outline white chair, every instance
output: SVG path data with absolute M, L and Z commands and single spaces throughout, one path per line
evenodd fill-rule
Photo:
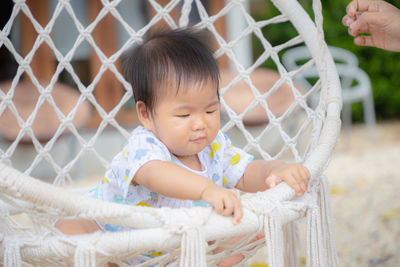
M 330 53 L 335 61 L 337 70 L 341 80 L 343 104 L 342 113 L 342 117 L 345 131 L 349 132 L 351 128 L 352 118 L 351 106 L 353 103 L 362 102 L 364 119 L 371 139 L 375 141 L 375 130 L 376 122 L 374 104 L 371 83 L 369 77 L 366 72 L 359 68 L 357 57 L 351 52 L 342 48 L 329 46 Z M 282 57 L 282 62 L 289 72 L 301 67 L 305 61 L 311 60 L 311 55 L 309 49 L 304 46 L 293 48 L 285 52 Z M 305 71 L 295 75 L 295 82 L 305 90 L 311 89 L 312 85 L 308 79 L 317 77 L 318 74 L 315 65 Z M 313 107 L 317 103 L 319 103 L 319 94 L 312 94 L 310 98 L 310 103 Z
M 82 158 L 76 156 L 67 167 L 54 164 L 57 173 L 52 185 L 31 177 L 29 169 L 24 173 L 4 164 L 13 161 L 13 149 L 20 144 L 18 139 L 6 152 L 0 147 L 0 266 L 70 266 L 83 267 L 102 266 L 109 261 L 127 267 L 127 260 L 152 250 L 164 252 L 140 265 L 195 267 L 217 266 L 221 259 L 239 252 L 248 258 L 265 244 L 268 252 L 268 265 L 272 267 L 297 266 L 297 259 L 295 222 L 301 218 L 306 218 L 305 238 L 307 265 L 311 267 L 339 266 L 338 262 L 330 214 L 329 189 L 326 177 L 323 173 L 330 159 L 340 131 L 340 114 L 341 104 L 340 83 L 334 63 L 323 39 L 321 4 L 319 0 L 313 0 L 315 23 L 296 0 L 271 0 L 282 14 L 256 22 L 246 10 L 241 1 L 226 1 L 226 6 L 210 17 L 201 1 L 195 0 L 202 21 L 196 27 L 209 29 L 220 47 L 215 53 L 216 57 L 226 54 L 233 60 L 237 61 L 231 49 L 235 42 L 226 43 L 214 27 L 214 23 L 225 16 L 229 10 L 238 5 L 250 25 L 241 37 L 253 33 L 264 43 L 266 51 L 249 69 L 241 69 L 237 76 L 221 92 L 221 103 L 227 111 L 230 120 L 221 128 L 226 134 L 234 127 L 239 128 L 246 141 L 241 147 L 249 152 L 253 150 L 267 160 L 291 157 L 294 161 L 303 163 L 310 170 L 311 178 L 308 193 L 301 197 L 296 196 L 294 190 L 284 183 L 264 192 L 246 194 L 241 197 L 244 209 L 242 222 L 235 226 L 231 223 L 231 218 L 217 215 L 211 208 L 195 207 L 188 209 L 176 209 L 143 207 L 106 202 L 77 195 L 67 188 L 69 168 Z M 147 1 L 157 13 L 142 30 L 136 32 L 123 18 L 116 7 L 121 1 L 102 1 L 103 6 L 97 18 L 86 27 L 76 17 L 70 1 L 60 1 L 47 27 L 42 27 L 32 15 L 26 2 L 17 0 L 12 14 L 22 12 L 32 21 L 39 34 L 30 56 L 36 52 L 42 42 L 46 42 L 57 57 L 58 67 L 50 85 L 44 88 L 38 84 L 35 74 L 27 63 L 30 58 L 22 59 L 7 37 L 15 20 L 13 15 L 2 31 L 1 40 L 17 60 L 20 65 L 9 94 L 4 94 L 0 87 L 0 113 L 9 107 L 20 123 L 20 135 L 32 132 L 31 121 L 37 117 L 37 108 L 31 113 L 31 119 L 25 123 L 15 106 L 12 94 L 23 72 L 27 73 L 41 94 L 38 101 L 49 99 L 61 69 L 67 69 L 79 87 L 80 101 L 89 100 L 103 119 L 92 138 L 86 138 L 79 133 L 71 122 L 76 115 L 80 102 L 67 117 L 59 114 L 61 126 L 71 128 L 81 146 L 79 154 L 94 153 L 102 167 L 108 167 L 109 163 L 94 146 L 103 139 L 106 125 L 113 126 L 125 140 L 130 136 L 128 130 L 121 126 L 115 118 L 121 108 L 132 95 L 132 88 L 117 69 L 114 63 L 129 47 L 139 41 L 158 21 L 166 21 L 171 28 L 178 27 L 168 12 L 182 5 L 179 26 L 184 27 L 188 25 L 193 0 L 172 0 L 162 8 L 155 0 Z M 79 79 L 70 62 L 74 49 L 66 56 L 60 53 L 50 37 L 52 24 L 63 9 L 68 11 L 80 32 L 75 47 L 85 39 L 96 51 L 103 65 L 96 79 L 87 87 Z M 313 57 L 318 66 L 318 71 L 321 82 L 316 90 L 320 88 L 322 105 L 310 108 L 279 60 L 279 50 L 298 44 L 302 40 L 313 52 Z M 122 24 L 131 37 L 118 51 L 109 58 L 103 54 L 90 34 L 103 17 L 110 14 Z M 110 112 L 105 112 L 93 94 L 93 88 L 106 70 L 110 70 L 127 91 L 118 105 Z M 109 231 L 74 235 L 62 234 L 54 225 L 60 219 L 87 219 L 136 228 L 128 231 L 113 232 Z M 270 57 L 276 62 L 280 77 L 270 90 L 263 94 L 258 91 L 249 76 L 257 68 Z M 243 113 L 238 114 L 223 100 L 224 93 L 244 79 L 256 96 Z M 297 28 L 300 36 L 273 48 L 260 29 L 272 23 L 289 21 Z M 270 120 L 268 124 L 256 137 L 246 130 L 243 123 L 244 116 L 259 104 L 263 106 Z M 279 117 L 274 115 L 266 99 L 286 83 L 296 99 Z M 260 143 L 270 131 L 278 132 L 282 138 L 282 146 L 279 153 L 271 155 L 260 147 Z M 286 132 L 285 122 L 301 110 L 306 116 L 294 137 Z M 37 160 L 52 160 L 51 149 L 37 146 Z M 265 238 L 248 244 L 259 233 L 265 233 Z M 298 144 L 302 138 L 307 139 L 306 148 L 300 148 Z M 54 101 L 48 101 L 56 111 L 60 109 Z M 32 161 L 31 166 L 35 167 L 38 161 Z M 216 252 L 216 248 L 223 248 L 222 252 Z

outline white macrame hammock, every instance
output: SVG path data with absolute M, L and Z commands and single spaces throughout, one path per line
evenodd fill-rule
M 9 21 L 1 31 L 0 44 L 10 51 L 19 65 L 10 90 L 6 93 L 0 90 L 0 115 L 7 108 L 12 110 L 21 127 L 20 132 L 9 148 L 0 152 L 0 264 L 7 266 L 100 266 L 107 262 L 114 262 L 121 266 L 128 266 L 125 260 L 152 250 L 165 252 L 140 266 L 154 265 L 183 266 L 215 266 L 223 257 L 240 252 L 248 258 L 263 246 L 267 247 L 269 266 L 298 266 L 295 222 L 302 218 L 306 218 L 306 266 L 338 266 L 330 214 L 329 192 L 326 178 L 323 174 L 337 140 L 340 129 L 341 89 L 335 66 L 324 41 L 320 0 L 313 0 L 314 21 L 296 0 L 271 0 L 281 14 L 263 21 L 255 21 L 244 8 L 244 1 L 237 0 L 227 1 L 225 7 L 216 14 L 209 15 L 200 0 L 184 0 L 178 26 L 168 13 L 182 2 L 173 0 L 163 7 L 153 0 L 148 3 L 158 12 L 147 25 L 138 31 L 133 30 L 120 15 L 117 8 L 120 1 L 101 0 L 104 6 L 96 19 L 85 28 L 76 17 L 70 1 L 60 0 L 48 24 L 44 28 L 35 20 L 25 2 L 14 0 L 15 4 Z M 247 151 L 256 151 L 266 160 L 282 158 L 286 152 L 292 152 L 294 160 L 307 165 L 312 177 L 308 193 L 298 198 L 290 187 L 283 183 L 272 189 L 254 194 L 246 194 L 242 196 L 244 215 L 240 224 L 233 226 L 230 218 L 217 215 L 211 208 L 196 207 L 188 209 L 149 208 L 110 203 L 84 197 L 61 186 L 71 179 L 69 172 L 84 151 L 93 151 L 106 168 L 109 163 L 93 149 L 93 145 L 102 133 L 107 124 L 112 125 L 127 139 L 129 132 L 118 124 L 114 117 L 121 108 L 132 96 L 131 87 L 115 67 L 114 62 L 137 41 L 141 40 L 151 27 L 160 20 L 164 20 L 173 28 L 188 25 L 192 2 L 196 4 L 201 20 L 195 27 L 207 28 L 214 36 L 220 47 L 215 54 L 216 58 L 226 54 L 237 69 L 238 75 L 225 87 L 221 89 L 221 101 L 229 121 L 223 125 L 222 130 L 228 133 L 235 126 L 247 140 L 243 148 Z M 131 38 L 115 53 L 108 59 L 98 47 L 91 36 L 91 32 L 102 18 L 109 13 L 124 26 Z M 58 219 L 86 218 L 139 229 L 123 232 L 102 232 L 70 236 L 61 233 L 53 226 Z M 103 63 L 99 73 L 89 86 L 84 86 L 76 74 L 70 62 L 75 51 L 83 40 L 91 45 Z M 119 104 L 108 114 L 95 100 L 93 93 L 94 87 L 106 70 L 112 71 L 127 91 Z M 28 75 L 41 94 L 36 107 L 26 123 L 19 115 L 12 101 L 14 91 L 23 72 Z M 51 91 L 61 72 L 66 70 L 71 75 L 81 95 L 74 109 L 66 117 L 57 107 L 51 95 Z M 28 17 L 39 34 L 31 52 L 25 58 L 19 54 L 8 37 L 17 15 L 22 12 Z M 48 143 L 42 145 L 33 133 L 31 126 L 37 111 L 44 101 L 50 102 L 62 124 Z M 72 48 L 66 55 L 60 54 L 50 34 L 55 22 L 62 9 L 69 13 L 80 34 Z M 36 78 L 29 64 L 37 49 L 44 42 L 52 49 L 58 61 L 57 70 L 48 86 L 43 87 Z M 102 117 L 102 122 L 93 137 L 87 142 L 71 122 L 84 100 L 89 100 Z M 78 155 L 64 166 L 57 165 L 49 152 L 66 127 L 82 145 Z M 238 8 L 243 14 L 248 25 L 235 39 L 228 42 L 217 33 L 213 23 L 228 13 L 233 8 Z M 261 42 L 265 50 L 250 68 L 244 68 L 237 59 L 231 48 L 242 39 L 251 34 L 255 35 Z M 248 84 L 256 99 L 239 115 L 225 103 L 223 94 L 242 79 Z M 261 95 L 248 75 L 268 59 L 273 60 L 281 77 L 268 92 Z M 32 139 L 37 155 L 31 165 L 24 173 L 12 168 L 12 155 L 24 134 L 28 134 Z M 285 49 L 305 43 L 312 55 L 312 59 L 296 70 L 288 72 L 280 61 L 279 53 Z M 283 44 L 272 46 L 260 30 L 267 25 L 291 22 L 299 35 Z M 271 112 L 265 100 L 284 83 L 290 87 L 295 100 L 285 113 L 278 117 Z M 259 104 L 266 110 L 269 122 L 256 138 L 243 123 L 242 118 Z M 319 76 L 312 89 L 303 94 L 294 83 L 292 78 L 313 65 L 317 67 Z M 42 160 L 48 161 L 57 172 L 53 184 L 43 182 L 30 176 L 30 172 Z M 273 130 L 277 131 L 284 142 L 282 149 L 273 157 L 259 145 L 265 134 Z M 284 122 L 301 111 L 305 116 L 300 127 L 291 135 L 284 131 Z M 309 107 L 308 98 L 312 93 L 320 93 L 320 103 L 315 107 Z M 310 129 L 306 147 L 302 153 L 298 147 L 302 134 Z M 260 233 L 265 233 L 265 237 L 249 245 L 249 241 Z M 29 224 L 24 224 L 15 218 L 22 214 L 28 218 Z M 239 235 L 246 235 L 243 239 L 232 244 L 232 239 Z M 221 246 L 227 249 L 216 254 L 212 251 Z M 206 241 L 217 241 L 212 245 Z

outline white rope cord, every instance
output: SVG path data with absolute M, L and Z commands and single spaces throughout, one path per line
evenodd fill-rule
M 338 137 L 340 126 L 339 114 L 341 106 L 340 86 L 333 61 L 327 51 L 322 28 L 321 4 L 319 0 L 313 0 L 314 23 L 295 0 L 280 1 L 271 0 L 282 14 L 257 22 L 246 10 L 243 0 L 226 1 L 226 5 L 215 14 L 210 15 L 200 0 L 171 0 L 164 8 L 154 0 L 148 0 L 148 7 L 156 13 L 142 29 L 136 31 L 124 19 L 119 10 L 120 0 L 110 1 L 102 0 L 103 7 L 93 21 L 85 27 L 78 19 L 70 1 L 59 0 L 48 24 L 43 27 L 34 17 L 24 0 L 14 0 L 14 6 L 9 20 L 0 33 L 0 46 L 4 46 L 13 56 L 19 65 L 8 92 L 0 91 L 0 117 L 7 109 L 14 114 L 20 128 L 19 133 L 7 148 L 0 148 L 0 162 L 12 164 L 12 159 L 25 134 L 31 137 L 33 146 L 37 153 L 23 174 L 0 163 L 0 262 L 5 266 L 21 266 L 27 264 L 55 266 L 54 265 L 97 266 L 112 261 L 127 267 L 126 259 L 143 254 L 152 249 L 167 252 L 145 264 L 170 264 L 174 266 L 214 266 L 222 258 L 239 252 L 248 257 L 252 255 L 261 247 L 264 240 L 249 244 L 257 233 L 264 232 L 269 255 L 269 266 L 296 265 L 295 229 L 294 220 L 307 216 L 307 266 L 338 266 L 332 228 L 327 182 L 321 175 L 327 164 Z M 245 140 L 243 147 L 246 151 L 256 152 L 264 159 L 271 160 L 289 156 L 292 160 L 304 163 L 310 170 L 313 179 L 307 196 L 293 199 L 294 191 L 285 184 L 262 193 L 243 196 L 244 215 L 242 223 L 233 227 L 229 218 L 218 216 L 209 209 L 197 208 L 186 210 L 153 209 L 108 203 L 73 195 L 65 190 L 34 180 L 29 176 L 42 161 L 47 161 L 56 173 L 52 184 L 60 186 L 72 183 L 71 170 L 86 153 L 91 152 L 104 167 L 109 167 L 109 161 L 97 151 L 96 144 L 103 134 L 107 125 L 112 125 L 124 138 L 129 138 L 129 131 L 120 125 L 115 118 L 117 114 L 132 96 L 132 88 L 115 66 L 115 62 L 135 43 L 142 40 L 152 26 L 163 20 L 171 28 L 178 27 L 170 14 L 173 9 L 180 8 L 179 27 L 188 26 L 193 4 L 197 8 L 201 20 L 195 27 L 208 29 L 218 44 L 215 54 L 217 58 L 226 55 L 238 73 L 221 91 L 221 103 L 226 111 L 228 122 L 221 128 L 225 133 L 237 128 Z M 83 236 L 71 237 L 60 234 L 53 226 L 58 218 L 88 218 L 119 225 L 144 228 L 123 233 L 99 233 Z M 96 43 L 91 34 L 101 20 L 109 14 L 130 34 L 128 40 L 111 56 L 106 56 Z M 126 90 L 118 104 L 109 112 L 105 111 L 96 100 L 93 91 L 106 71 L 110 71 Z M 88 43 L 102 64 L 98 72 L 89 85 L 84 85 L 70 63 L 77 49 L 84 43 Z M 12 28 L 20 14 L 24 14 L 31 22 L 38 35 L 30 52 L 24 57 L 19 54 L 9 37 Z M 79 99 L 68 114 L 64 114 L 56 104 L 51 93 L 62 72 L 68 72 L 80 93 Z M 38 49 L 44 43 L 51 49 L 57 62 L 57 67 L 48 85 L 42 86 L 29 65 Z M 71 49 L 64 56 L 58 49 L 51 36 L 55 24 L 62 11 L 68 14 L 79 33 Z M 25 121 L 20 115 L 13 99 L 22 75 L 27 75 L 40 94 L 31 115 Z M 60 126 L 47 143 L 41 143 L 31 128 L 43 104 L 50 104 L 60 121 Z M 85 139 L 72 122 L 84 102 L 89 102 L 100 116 L 102 121 L 93 136 Z M 216 30 L 215 23 L 226 16 L 233 9 L 240 10 L 248 26 L 232 40 L 225 40 Z M 259 40 L 264 50 L 249 68 L 245 68 L 237 59 L 233 49 L 241 40 L 252 35 Z M 66 131 L 70 132 L 81 148 L 69 162 L 62 167 L 51 155 L 51 151 Z M 279 60 L 285 50 L 302 43 L 309 47 L 312 59 L 296 70 L 288 72 Z M 239 115 L 227 104 L 223 96 L 242 80 L 247 85 L 254 99 Z M 280 77 L 268 91 L 261 93 L 249 75 L 268 60 L 272 60 Z M 262 29 L 271 25 L 291 22 L 299 34 L 284 43 L 272 45 L 264 35 Z M 276 115 L 267 102 L 274 94 L 279 93 L 282 85 L 287 85 L 295 100 L 282 114 Z M 255 134 L 243 122 L 244 117 L 259 105 L 265 109 L 269 122 L 264 129 Z M 294 76 L 314 66 L 317 67 L 320 77 L 309 92 L 302 92 L 293 81 Z M 283 144 L 275 154 L 268 151 L 262 145 L 263 140 L 276 131 Z M 299 113 L 305 117 L 294 132 L 288 132 L 286 123 Z M 319 105 L 314 109 L 308 105 L 309 98 L 318 91 L 322 91 Z M 18 221 L 18 213 L 29 217 L 30 226 Z M 246 233 L 245 238 L 232 244 L 232 237 Z M 299 144 L 305 136 L 308 140 L 301 150 Z M 214 254 L 214 249 L 224 247 L 224 251 Z M 177 217 L 182 224 L 177 226 L 174 221 Z M 206 241 L 216 241 L 211 245 L 207 245 Z
M 281 185 L 276 188 L 260 193 L 251 196 L 247 195 L 243 199 L 243 203 L 244 207 L 258 213 L 262 210 L 264 214 L 274 217 L 274 212 L 277 208 L 282 211 L 280 216 L 285 215 L 283 218 L 287 220 L 281 223 L 286 223 L 304 214 L 307 207 L 307 200 L 302 203 L 293 203 L 289 201 L 289 197 L 281 194 Z M 188 218 L 192 217 L 194 221 L 205 220 L 208 222 L 207 227 L 204 231 L 207 240 L 224 237 L 228 233 L 233 231 L 237 234 L 239 233 L 254 232 L 259 227 L 257 215 L 251 215 L 245 209 L 245 215 L 243 219 L 243 223 L 237 226 L 232 226 L 231 229 L 225 227 L 230 224 L 230 218 L 221 217 L 214 214 L 208 218 L 210 210 L 205 209 L 191 210 L 191 214 Z M 144 210 L 137 207 L 133 207 L 111 203 L 106 203 L 111 205 L 113 212 L 116 208 L 125 209 L 130 212 L 125 213 L 126 220 L 121 220 L 120 212 L 114 213 L 117 220 L 108 219 L 111 222 L 134 226 L 141 225 L 137 221 L 141 221 L 143 215 L 137 211 Z M 49 255 L 47 249 L 42 247 L 42 245 L 33 245 L 37 242 L 30 240 L 27 242 L 33 250 L 30 252 L 25 247 L 23 251 L 27 258 L 32 257 L 32 255 L 41 255 L 47 258 L 55 257 L 56 255 L 50 253 L 60 245 L 54 238 L 41 243 L 46 243 L 48 247 L 52 247 Z M 178 232 L 170 229 L 166 232 L 158 232 L 153 229 L 151 231 L 157 236 L 157 240 L 163 240 L 165 241 L 156 244 L 161 245 L 170 246 L 165 240 L 171 240 L 171 235 L 174 236 Z M 107 251 L 113 249 L 107 253 L 102 253 L 102 255 L 113 255 L 122 253 L 116 247 L 106 248 L 104 243 L 108 244 L 110 241 L 105 237 L 100 247 Z M 27 182 L 22 187 L 32 188 L 32 184 L 29 183 L 31 178 L 27 177 L 23 179 L 13 179 L 17 176 L 11 172 L 9 180 L 19 181 L 23 180 Z M 171 214 L 171 218 L 180 218 L 183 222 L 182 210 L 166 210 Z M 39 210 L 52 210 L 47 206 L 40 206 L 46 203 L 37 203 L 33 202 L 35 207 Z M 14 195 L 26 198 L 31 202 L 28 192 L 22 193 L 15 192 Z M 90 199 L 81 199 L 77 198 L 75 202 L 81 202 L 82 207 L 87 207 L 85 201 L 94 201 Z M 136 246 L 136 250 L 146 248 L 145 242 L 138 242 Z M 166 217 L 162 209 L 153 211 L 158 213 L 157 218 Z M 121 241 L 118 248 L 124 251 L 124 247 L 120 245 L 125 243 L 120 239 L 127 236 L 123 236 L 115 239 Z M 142 240 L 136 236 L 142 234 L 136 230 L 131 234 L 136 234 L 134 240 Z M 105 218 L 100 215 L 88 214 L 94 218 Z M 157 219 L 153 219 L 154 223 L 161 225 L 162 221 Z M 144 236 L 151 240 L 151 239 L 148 231 Z M 55 202 L 53 205 L 58 205 L 62 206 L 64 204 Z M 154 248 L 155 244 L 151 243 L 147 245 Z M 10 187 L 21 188 L 21 186 L 16 185 Z M 273 246 L 275 251 L 280 246 Z M 66 196 L 59 195 L 62 200 Z M 38 181 L 32 181 L 32 183 L 41 183 Z M 145 220 L 149 226 L 150 220 Z M 4 183 L 0 186 L 4 190 Z M 272 232 L 279 235 L 279 231 Z M 13 191 L 8 189 L 7 192 L 10 193 Z M 193 225 L 193 223 L 188 223 L 185 225 Z M 164 229 L 169 229 L 167 224 Z M 270 226 L 264 229 L 271 229 Z M 54 218 L 58 214 L 53 214 Z M 164 238 L 162 237 L 166 234 L 168 235 Z M 173 243 L 174 247 L 178 243 Z M 58 195 L 62 192 L 56 192 Z M 68 211 L 73 213 L 76 211 Z M 207 213 L 199 213 L 203 211 Z M 0 173 L 5 173 L 2 170 Z

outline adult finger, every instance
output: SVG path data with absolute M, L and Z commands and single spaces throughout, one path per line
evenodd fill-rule
M 354 0 L 346 6 L 346 11 L 350 16 L 354 16 L 359 12 L 363 12 L 367 11 L 371 12 L 375 12 L 379 11 L 379 7 L 380 1 L 362 0 Z
M 353 23 L 349 26 L 357 29 L 359 33 L 370 33 L 371 31 L 371 27 L 376 27 L 380 28 L 384 27 L 391 22 L 390 19 L 391 18 L 390 13 L 367 12 L 358 16 L 356 22 Z
M 351 17 L 350 16 L 346 14 L 344 17 L 343 15 L 342 22 L 343 25 L 348 27 L 349 26 L 355 21 L 355 18 Z
M 356 21 L 352 23 L 349 27 L 349 32 L 352 36 L 356 36 L 360 33 L 368 33 L 373 34 L 372 30 L 375 28 L 382 28 L 386 26 L 390 21 L 387 16 L 385 18 L 385 13 L 370 12 L 366 12 L 358 16 Z
M 355 38 L 354 41 L 355 44 L 361 46 L 366 46 L 375 47 L 373 40 L 371 36 L 359 36 Z
M 375 20 L 375 16 L 371 14 L 376 14 L 374 13 L 364 13 L 360 15 L 359 15 L 355 21 L 349 25 L 348 31 L 350 35 L 355 36 L 356 36 L 360 33 L 369 33 L 369 26 L 372 22 L 372 24 L 379 22 Z
M 356 28 L 354 27 L 356 26 L 351 27 L 351 25 L 355 24 L 354 23 L 352 24 L 348 27 L 348 34 L 354 37 L 356 37 L 358 34 L 358 32 Z
M 346 7 L 346 12 L 349 16 L 353 17 L 356 13 L 357 11 L 357 1 L 353 1 L 349 3 Z

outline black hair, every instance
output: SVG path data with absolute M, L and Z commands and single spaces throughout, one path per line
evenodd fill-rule
M 205 42 L 208 39 L 204 31 L 195 30 L 191 28 L 183 28 L 172 30 L 163 30 L 154 34 L 142 43 L 133 48 L 125 64 L 125 74 L 126 78 L 132 85 L 135 101 L 142 101 L 150 111 L 154 111 L 154 106 L 156 99 L 156 90 L 161 90 L 161 86 L 166 85 L 175 84 L 177 93 L 181 84 L 188 84 L 192 82 L 196 82 L 205 83 L 210 82 L 214 83 L 218 95 L 219 81 L 219 69 L 212 50 Z

